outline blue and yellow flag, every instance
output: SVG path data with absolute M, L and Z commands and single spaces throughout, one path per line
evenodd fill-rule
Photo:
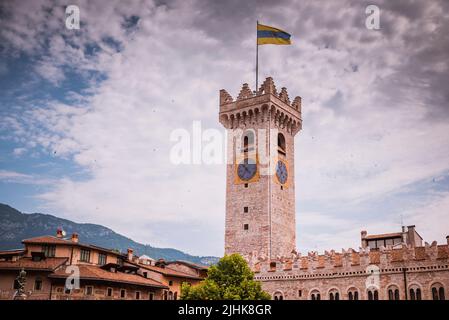
M 272 27 L 259 24 L 257 24 L 257 45 L 271 44 L 280 45 L 290 45 L 291 41 L 290 39 L 291 35 L 284 31 L 277 28 Z

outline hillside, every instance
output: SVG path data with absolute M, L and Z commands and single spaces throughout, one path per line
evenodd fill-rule
M 120 250 L 125 253 L 127 248 L 133 248 L 136 254 L 140 255 L 145 254 L 155 259 L 162 258 L 168 260 L 183 260 L 208 265 L 217 262 L 219 258 L 206 256 L 193 256 L 176 249 L 170 248 L 157 248 L 147 244 L 143 244 L 136 242 L 129 238 L 117 233 L 110 229 L 101 225 L 85 223 L 76 223 L 70 220 L 62 219 L 52 215 L 39 213 L 25 214 L 5 204 L 0 204 L 0 249 L 12 249 L 24 247 L 21 243 L 23 239 L 46 235 L 54 235 L 58 227 L 66 231 L 68 236 L 74 232 L 78 233 L 81 242 L 96 245 L 107 248 Z

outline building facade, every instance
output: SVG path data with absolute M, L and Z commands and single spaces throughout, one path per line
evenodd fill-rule
M 412 225 L 399 232 L 379 235 L 368 235 L 366 231 L 361 231 L 361 245 L 358 250 L 326 251 L 323 255 L 313 251 L 303 255 L 295 250 L 295 215 L 294 136 L 302 129 L 301 98 L 297 96 L 291 103 L 285 87 L 278 93 L 272 78 L 267 78 L 259 89 L 254 92 L 245 83 L 235 101 L 226 90 L 220 90 L 220 103 L 219 120 L 227 130 L 227 167 L 225 241 L 225 254 L 241 253 L 255 272 L 255 279 L 261 281 L 263 289 L 270 293 L 274 299 L 318 300 L 324 299 L 335 300 L 345 299 L 350 300 L 420 300 L 424 299 L 445 300 L 449 289 L 449 277 L 448 242 L 442 245 L 425 243 Z
M 63 237 L 62 230 L 58 230 L 56 236 L 46 236 L 23 240 L 24 248 L 19 250 L 0 251 L 0 299 L 13 299 L 17 298 L 19 284 L 17 277 L 22 270 L 26 272 L 26 281 L 24 289 L 26 299 L 37 300 L 74 300 L 78 299 L 89 300 L 175 300 L 179 298 L 182 283 L 186 282 L 195 285 L 205 278 L 207 271 L 206 267 L 182 261 L 167 262 L 163 260 L 156 261 L 148 257 L 138 257 L 133 254 L 133 250 L 129 248 L 126 254 L 117 251 L 80 243 L 76 233 L 67 239 Z

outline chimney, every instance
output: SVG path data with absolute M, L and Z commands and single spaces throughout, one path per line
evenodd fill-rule
M 57 229 L 56 237 L 59 238 L 63 238 L 63 230 L 60 228 Z
M 407 226 L 407 244 L 412 246 L 413 247 L 417 246 L 416 245 L 415 232 L 415 225 L 409 225 L 411 226 Z
M 79 239 L 79 237 L 77 233 L 73 233 L 71 237 L 71 241 L 75 243 L 78 243 Z
M 366 235 L 367 237 L 367 231 L 363 230 L 362 232 L 361 230 L 361 244 L 362 248 L 366 248 L 367 246 Z
M 164 259 L 161 258 L 159 259 L 155 262 L 155 266 L 157 266 L 161 268 L 165 268 L 165 265 L 166 263 Z
M 127 250 L 127 260 L 131 262 L 132 262 L 133 256 L 133 249 L 129 248 Z

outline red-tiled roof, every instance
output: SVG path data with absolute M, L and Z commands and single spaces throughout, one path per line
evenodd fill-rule
M 155 266 L 146 265 L 138 263 L 131 263 L 145 269 L 157 272 L 162 274 L 166 276 L 170 276 L 174 277 L 185 278 L 201 280 L 203 280 L 203 278 L 172 269 L 168 267 L 163 268 Z
M 183 264 L 187 266 L 191 267 L 195 269 L 204 270 L 208 270 L 208 266 L 201 265 L 194 263 L 186 261 L 181 260 L 177 260 L 175 261 L 171 261 L 167 262 L 167 265 L 176 263 Z
M 68 240 L 63 239 L 52 236 L 41 236 L 37 237 L 31 238 L 23 240 L 22 239 L 22 243 L 36 243 L 55 244 L 65 244 L 67 245 L 74 244 L 74 243 Z
M 16 261 L 0 261 L 0 270 L 21 270 L 22 268 L 26 270 L 52 271 L 59 267 L 67 262 L 68 258 L 48 258 L 38 261 L 34 261 L 30 258 L 21 258 Z
M 79 269 L 80 273 L 80 278 L 85 280 L 106 281 L 110 282 L 131 284 L 141 286 L 149 287 L 168 288 L 161 283 L 153 279 L 146 278 L 142 276 L 135 274 L 131 274 L 120 272 L 113 272 L 103 269 L 98 266 L 88 265 L 76 265 Z M 61 268 L 49 276 L 51 278 L 64 278 L 68 277 L 71 273 L 65 273 L 65 268 Z
M 369 240 L 372 239 L 376 239 L 393 238 L 402 237 L 402 233 L 388 233 L 384 234 L 381 234 L 365 236 L 367 237 L 365 239 Z
M 25 251 L 25 249 L 15 249 L 11 250 L 1 250 L 0 252 L 0 256 L 18 255 L 22 255 Z
M 39 236 L 41 237 L 37 237 L 23 240 L 22 243 L 27 244 L 50 244 L 61 245 L 76 246 L 93 249 L 105 252 L 119 256 L 125 257 L 125 255 L 116 251 L 109 249 L 93 245 L 74 242 L 70 240 L 58 238 L 54 236 Z

